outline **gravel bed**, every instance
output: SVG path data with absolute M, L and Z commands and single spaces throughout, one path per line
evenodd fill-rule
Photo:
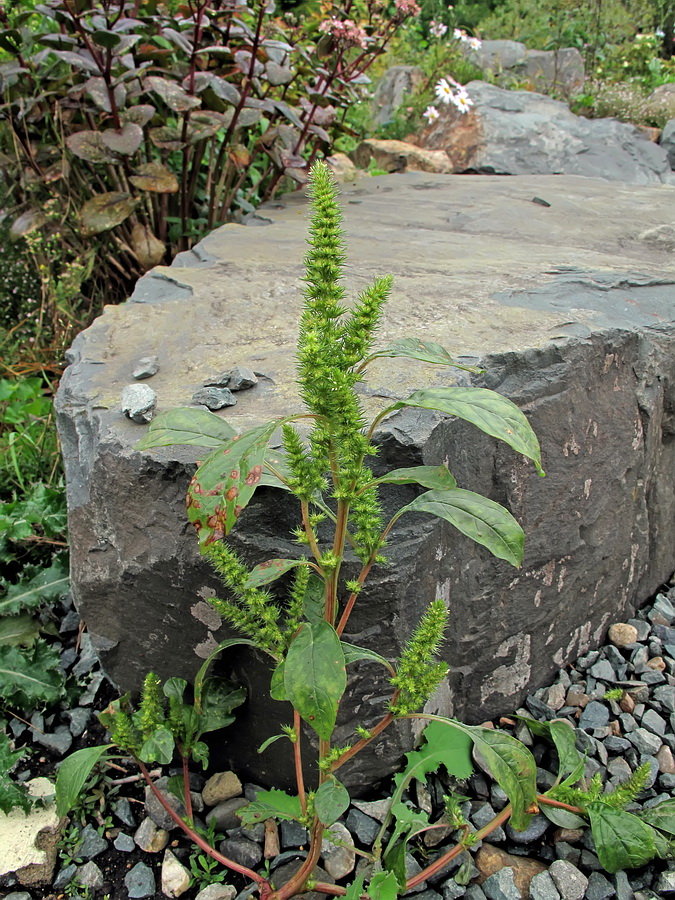
M 632 619 L 611 624 L 605 646 L 582 655 L 573 666 L 559 672 L 556 682 L 531 694 L 517 714 L 542 721 L 565 719 L 576 729 L 578 750 L 586 753 L 586 777 L 600 773 L 609 791 L 625 781 L 639 765 L 650 764 L 649 784 L 629 809 L 653 806 L 675 796 L 675 589 L 673 581 Z M 90 808 L 84 822 L 71 821 L 50 888 L 23 887 L 7 875 L 2 883 L 4 900 L 55 900 L 66 897 L 119 900 L 181 896 L 188 900 L 245 900 L 251 890 L 236 876 L 222 875 L 222 883 L 207 884 L 209 875 L 191 883 L 188 870 L 199 863 L 190 844 L 141 782 L 128 779 L 135 773 L 129 765 Z M 590 829 L 559 828 L 539 813 L 524 832 L 517 833 L 507 823 L 411 892 L 419 900 L 521 900 L 632 900 L 675 897 L 675 861 L 657 861 L 643 868 L 609 875 L 598 862 Z M 102 742 L 103 731 L 92 712 L 111 700 L 111 688 L 101 675 L 88 635 L 79 633 L 77 613 L 66 608 L 60 631 L 66 639 L 62 665 L 79 680 L 76 702 L 45 718 L 35 713 L 30 728 L 17 720 L 11 725 L 18 743 L 30 743 L 34 752 L 21 778 L 53 773 L 62 757 L 79 747 Z M 208 780 L 198 773 L 192 774 L 193 802 L 198 822 L 216 827 L 218 848 L 228 856 L 249 867 L 272 872 L 277 885 L 288 879 L 306 855 L 306 831 L 296 823 L 282 822 L 278 829 L 257 825 L 244 829 L 235 813 L 255 797 L 255 785 L 241 784 L 235 773 L 214 773 Z M 388 800 L 383 795 L 354 803 L 332 830 L 335 842 L 325 841 L 318 876 L 321 880 L 348 883 L 367 863 L 367 853 L 380 830 Z M 466 796 L 461 807 L 473 830 L 483 827 L 508 802 L 502 790 L 477 770 L 468 782 L 450 784 L 440 773 L 414 789 L 406 799 L 439 820 L 444 810 L 443 797 L 450 787 Z M 537 762 L 539 789 L 545 792 L 553 783 L 557 766 L 550 743 L 534 738 L 522 720 L 506 716 L 494 723 L 529 745 Z M 423 840 L 411 841 L 406 863 L 409 877 L 454 843 L 449 826 L 426 833 Z M 157 785 L 162 788 L 173 771 L 166 769 Z M 606 692 L 621 690 L 620 699 L 605 699 Z

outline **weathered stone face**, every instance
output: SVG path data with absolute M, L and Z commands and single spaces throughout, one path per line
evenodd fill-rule
M 554 174 L 577 175 L 588 177 L 601 176 L 606 179 L 633 184 L 675 183 L 665 149 L 653 143 L 636 127 L 611 119 L 588 119 L 573 114 L 566 104 L 543 95 L 526 91 L 509 91 L 481 81 L 473 81 L 466 86 L 474 107 L 464 115 L 451 104 L 442 106 L 440 117 L 423 130 L 417 141 L 421 147 L 430 150 L 445 150 L 456 173 L 498 174 L 503 175 Z
M 526 530 L 526 564 L 517 572 L 430 516 L 402 517 L 391 535 L 388 566 L 376 569 L 350 622 L 348 639 L 394 658 L 430 600 L 443 596 L 452 612 L 446 655 L 454 671 L 429 708 L 476 722 L 510 710 L 568 660 L 599 641 L 610 621 L 622 620 L 675 570 L 675 268 L 671 252 L 643 235 L 673 221 L 675 188 L 663 185 L 638 188 L 575 177 L 447 177 L 415 174 L 364 180 L 342 192 L 349 257 L 347 288 L 352 296 L 375 276 L 393 272 L 396 284 L 380 340 L 413 335 L 435 341 L 487 369 L 474 383 L 498 390 L 520 404 L 540 437 L 547 478 L 538 478 L 532 465 L 466 424 L 429 412 L 405 409 L 385 421 L 377 434 L 381 449 L 374 470 L 447 461 L 460 486 L 487 494 L 510 508 Z M 123 689 L 137 689 L 146 671 L 191 678 L 208 650 L 227 635 L 204 598 L 219 590 L 185 518 L 184 495 L 199 451 L 179 446 L 140 453 L 132 448 L 147 429 L 123 416 L 119 399 L 139 359 L 156 354 L 160 371 L 146 381 L 157 393 L 158 411 L 187 404 L 204 381 L 238 364 L 255 369 L 259 382 L 219 415 L 242 429 L 299 408 L 292 372 L 308 211 L 302 197 L 292 195 L 260 212 L 270 227 L 224 226 L 171 266 L 158 268 L 140 281 L 133 302 L 110 309 L 76 340 L 57 401 L 67 474 L 72 550 L 73 592 L 109 674 Z M 262 783 L 283 782 L 291 770 L 282 741 L 260 757 L 253 750 L 290 718 L 288 708 L 269 699 L 265 664 L 242 650 L 222 662 L 247 684 L 252 699 L 230 731 L 234 741 L 224 752 L 239 772 Z M 292 499 L 262 487 L 241 518 L 232 540 L 251 563 L 298 553 L 288 534 L 299 518 Z M 370 414 L 419 388 L 454 384 L 459 375 L 414 361 L 381 360 L 373 365 L 363 401 Z M 347 743 L 356 722 L 369 727 L 381 717 L 389 693 L 384 670 L 362 663 L 350 670 L 337 743 Z M 412 740 L 412 729 L 402 725 L 343 776 L 358 789 L 390 772 Z M 383 494 L 389 512 L 415 495 L 408 485 Z

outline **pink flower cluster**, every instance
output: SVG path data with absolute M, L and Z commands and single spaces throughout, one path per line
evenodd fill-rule
M 469 45 L 472 50 L 477 50 L 481 47 L 482 43 L 478 38 L 470 37 L 464 29 L 455 28 L 453 32 L 453 38 Z
M 348 46 L 359 46 L 364 49 L 367 48 L 368 40 L 365 30 L 359 26 L 351 19 L 341 20 L 334 16 L 331 19 L 325 20 L 319 24 L 319 31 L 326 33 L 343 42 Z
M 405 15 L 415 16 L 420 13 L 421 9 L 416 0 L 395 0 L 395 6 L 397 10 Z
M 446 34 L 448 30 L 448 26 L 442 22 L 438 22 L 432 19 L 429 24 L 429 30 L 430 34 L 437 38 L 442 38 Z

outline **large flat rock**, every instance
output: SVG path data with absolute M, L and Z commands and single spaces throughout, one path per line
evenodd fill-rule
M 531 464 L 461 422 L 431 413 L 408 410 L 392 416 L 379 431 L 381 467 L 448 462 L 460 485 L 506 503 L 522 523 L 527 536 L 525 566 L 517 572 L 429 516 L 402 518 L 391 542 L 390 565 L 377 571 L 353 621 L 351 638 L 394 658 L 428 601 L 440 595 L 451 608 L 451 626 L 446 651 L 453 675 L 430 706 L 475 722 L 512 709 L 558 667 L 600 641 L 608 625 L 627 616 L 675 570 L 675 186 L 636 187 L 581 177 L 527 176 L 513 178 L 412 174 L 363 179 L 342 191 L 349 256 L 347 287 L 353 295 L 376 275 L 395 274 L 393 295 L 380 338 L 417 336 L 444 344 L 453 355 L 480 361 L 487 371 L 473 382 L 499 390 L 524 408 L 540 438 L 547 478 L 538 479 Z M 302 196 L 288 196 L 260 211 L 259 228 L 227 224 L 170 267 L 159 267 L 140 280 L 131 303 L 110 308 L 75 342 L 56 402 L 68 482 L 74 596 L 111 676 L 124 689 L 137 689 L 146 670 L 190 678 L 211 646 L 226 635 L 204 599 L 219 586 L 197 551 L 197 540 L 186 520 L 183 497 L 199 451 L 172 447 L 139 454 L 133 447 L 146 430 L 122 415 L 119 398 L 139 358 L 157 354 L 161 370 L 147 382 L 158 394 L 158 411 L 187 404 L 204 380 L 239 362 L 265 376 L 221 415 L 241 429 L 298 408 L 293 371 L 308 213 Z M 244 655 L 224 662 L 247 682 L 263 713 L 254 719 L 247 709 L 232 730 L 231 762 L 258 781 L 277 780 L 285 759 L 276 750 L 260 757 L 251 752 L 289 714 L 267 697 L 261 662 Z M 235 542 L 252 562 L 296 552 L 286 533 L 297 523 L 297 510 L 271 489 L 260 489 L 235 531 Z M 364 401 L 371 412 L 417 388 L 454 383 L 457 374 L 408 360 L 382 360 L 373 366 Z M 355 671 L 342 704 L 345 743 L 355 722 L 368 726 L 380 717 L 387 692 L 385 678 L 373 666 Z M 388 735 L 370 759 L 361 760 L 351 782 L 364 784 L 391 769 L 413 737 L 404 727 Z M 399 488 L 384 498 L 388 510 L 412 497 L 411 488 Z

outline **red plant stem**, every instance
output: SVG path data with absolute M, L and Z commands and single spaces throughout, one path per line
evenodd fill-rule
M 582 816 L 585 812 L 582 808 L 559 801 L 553 799 L 544 795 L 537 795 L 537 803 L 551 806 L 557 808 L 564 809 Z
M 359 584 L 363 585 L 375 561 L 377 554 L 384 544 L 387 536 L 397 517 L 395 516 L 388 524 L 380 537 L 377 550 L 373 552 L 368 560 L 364 565 L 357 579 Z M 342 635 L 357 599 L 359 592 L 353 592 L 349 598 L 336 629 L 338 636 Z
M 270 900 L 289 900 L 301 891 L 299 890 L 311 874 L 318 861 L 321 853 L 322 839 L 324 825 L 315 817 L 310 840 L 310 850 L 309 854 L 296 874 L 284 885 L 279 889 L 272 893 Z
M 157 788 L 142 760 L 135 759 L 147 783 L 158 801 L 176 824 L 180 826 L 193 843 L 221 864 L 243 875 L 253 881 L 259 886 L 262 896 L 267 897 L 271 890 L 269 882 L 257 873 L 246 867 L 239 864 L 223 855 L 210 846 L 207 841 L 182 819 L 180 815 L 172 808 Z
M 182 756 L 183 783 L 186 814 L 186 819 L 193 824 L 192 798 L 191 797 L 188 761 L 187 756 Z
M 361 739 L 348 750 L 347 750 L 331 765 L 329 770 L 331 773 L 335 771 L 364 748 L 369 743 L 390 725 L 394 718 L 391 713 L 387 713 L 380 722 L 371 729 L 369 737 Z M 396 691 L 391 702 L 393 703 L 398 695 L 398 691 Z
M 295 773 L 299 798 L 303 815 L 307 813 L 307 808 L 302 765 L 301 742 L 301 718 L 298 712 L 294 708 L 294 728 L 296 739 L 293 745 L 295 768 Z

